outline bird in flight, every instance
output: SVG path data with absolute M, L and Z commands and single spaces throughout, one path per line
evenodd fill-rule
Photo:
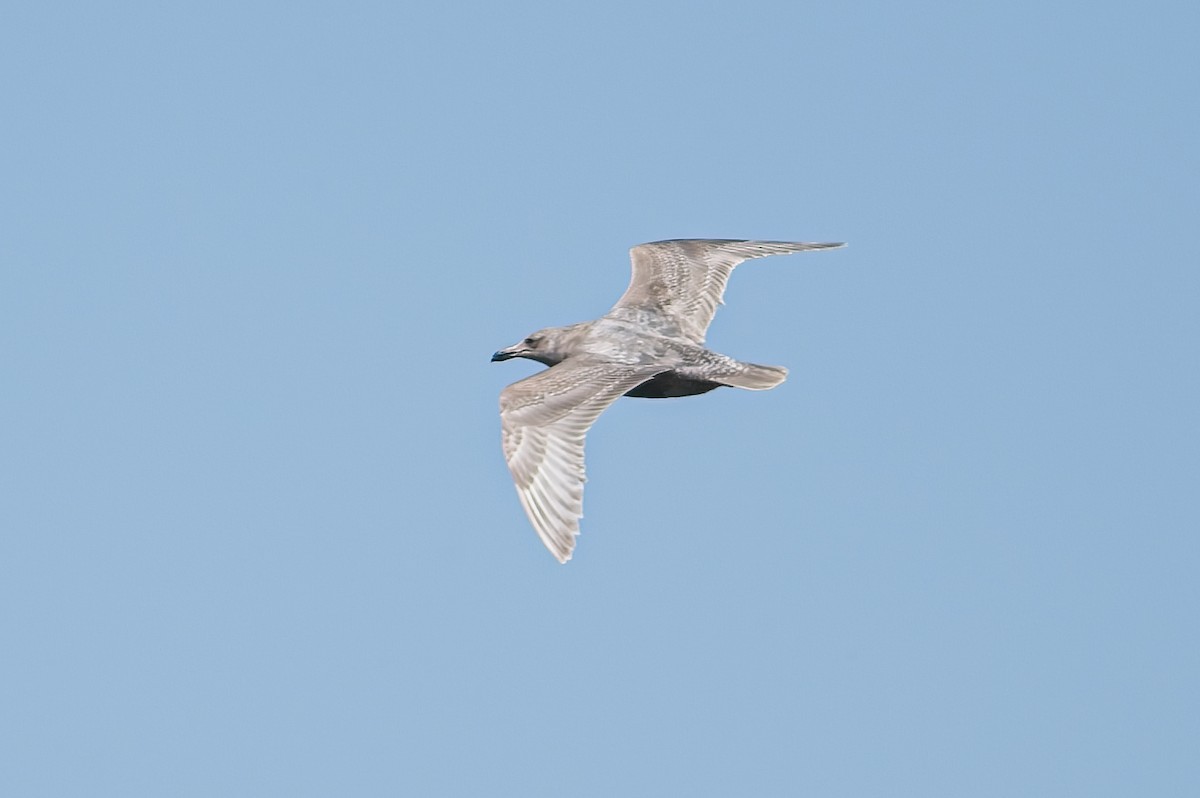
M 715 239 L 677 239 L 641 244 L 631 248 L 632 278 L 626 291 L 613 308 L 597 320 L 541 330 L 492 355 L 492 362 L 525 357 L 551 367 L 508 386 L 500 394 L 503 451 L 523 507 L 544 545 L 562 564 L 571 558 L 582 512 L 585 434 L 602 412 L 619 397 L 666 398 L 702 394 L 724 385 L 756 391 L 771 389 L 786 380 L 786 368 L 742 362 L 705 348 L 705 337 L 733 268 L 747 259 L 841 247 L 845 244 Z

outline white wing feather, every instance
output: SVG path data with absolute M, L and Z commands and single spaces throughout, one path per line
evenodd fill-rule
M 663 317 L 664 327 L 675 329 L 694 343 L 702 344 L 733 269 L 744 260 L 772 255 L 841 247 L 845 244 L 715 239 L 678 239 L 641 244 L 631 248 L 632 276 L 628 288 L 609 314 L 627 309 L 653 313 Z
M 627 391 L 662 371 L 663 367 L 621 365 L 590 358 L 573 358 L 511 385 L 501 393 L 500 402 L 504 454 L 526 513 L 544 544 L 561 563 L 570 560 L 582 515 L 583 486 L 585 481 L 584 449 L 586 433 L 604 409 Z

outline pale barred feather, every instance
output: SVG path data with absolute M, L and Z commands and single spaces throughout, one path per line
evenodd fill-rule
M 602 411 L 625 392 L 662 371 L 662 367 L 622 365 L 585 357 L 574 358 L 506 387 L 500 397 L 503 450 L 524 509 L 542 541 L 561 563 L 570 560 L 582 515 L 583 486 L 586 479 L 584 459 L 585 435 Z
M 677 239 L 640 244 L 631 249 L 632 275 L 628 288 L 613 310 L 626 308 L 660 314 L 687 339 L 702 345 L 709 326 L 722 299 L 729 276 L 737 265 L 748 259 L 845 246 L 841 243 L 819 243 L 710 239 Z

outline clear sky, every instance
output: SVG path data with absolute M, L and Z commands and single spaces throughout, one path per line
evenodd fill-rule
M 1200 794 L 1200 511 L 1200 113 L 1197 3 L 941 2 L 513 3 L 8 3 L 0 30 L 0 415 L 0 794 L 8 796 L 1188 796 Z M 849 241 L 848 249 L 755 261 L 737 270 L 708 340 L 718 352 L 792 369 L 789 381 L 774 391 L 618 402 L 591 431 L 584 535 L 566 567 L 546 553 L 521 511 L 500 451 L 497 392 L 540 366 L 487 359 L 536 328 L 597 317 L 626 287 L 629 245 L 676 236 Z

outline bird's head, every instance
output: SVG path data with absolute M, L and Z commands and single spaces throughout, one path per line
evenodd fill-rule
M 546 328 L 533 333 L 512 346 L 499 350 L 492 355 L 491 360 L 495 362 L 516 358 L 526 358 L 551 366 L 558 364 L 568 357 L 573 352 L 573 345 L 581 333 L 581 325 L 572 325 L 567 327 Z

